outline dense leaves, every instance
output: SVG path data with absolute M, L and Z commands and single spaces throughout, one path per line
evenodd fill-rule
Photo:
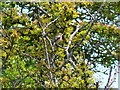
M 1 58 L 3 63 L 2 74 L 2 88 L 27 88 L 31 87 L 36 88 L 34 87 L 40 88 L 44 87 L 49 88 L 57 87 L 62 88 L 67 88 L 71 87 L 76 88 L 97 88 L 98 86 L 95 81 L 93 75 L 96 71 L 98 63 L 105 67 L 109 67 L 113 64 L 115 66 L 118 59 L 112 53 L 112 51 L 119 53 L 120 30 L 116 24 L 117 20 L 116 19 L 120 14 L 119 7 L 119 3 L 87 3 L 83 2 L 79 3 L 65 2 L 60 3 L 58 2 L 33 2 L 35 3 L 29 2 L 1 2 L 2 8 L 1 20 L 2 22 L 0 31 L 2 38 L 0 39 L 2 47 L 2 56 Z M 53 39 L 59 34 L 57 33 L 62 33 L 62 41 L 52 43 Z M 117 5 L 114 7 L 112 6 Z

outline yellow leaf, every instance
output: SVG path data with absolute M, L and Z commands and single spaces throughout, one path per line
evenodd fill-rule
M 63 77 L 64 80 L 68 80 L 69 79 L 67 75 Z
M 7 55 L 5 51 L 2 55 L 2 56 L 6 57 Z
M 73 15 L 73 18 L 75 18 L 79 17 L 79 15 Z

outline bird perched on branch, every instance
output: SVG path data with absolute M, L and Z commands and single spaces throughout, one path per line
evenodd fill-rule
M 58 33 L 58 34 L 52 41 L 53 46 L 56 42 L 57 43 L 61 42 L 63 38 L 62 39 L 63 35 L 62 33 Z

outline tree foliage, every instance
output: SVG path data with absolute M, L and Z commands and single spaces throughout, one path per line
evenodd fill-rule
M 119 2 L 115 3 L 97 3 L 91 2 L 87 3 L 83 2 L 79 3 L 73 2 L 40 2 L 1 2 L 2 8 L 1 20 L 2 22 L 0 31 L 2 38 L 0 39 L 2 47 L 2 55 L 1 59 L 3 64 L 2 65 L 2 88 L 25 88 L 34 87 L 41 88 L 45 87 L 46 88 L 52 88 L 56 87 L 61 88 L 67 88 L 71 87 L 76 88 L 96 88 L 98 87 L 93 76 L 93 75 L 97 70 L 98 64 L 102 65 L 105 67 L 110 67 L 113 65 L 115 66 L 118 59 L 110 52 L 114 51 L 120 53 L 119 43 L 120 39 L 120 29 L 118 28 L 117 19 L 120 15 Z M 58 33 L 63 33 L 62 40 L 63 41 L 53 44 L 52 45 L 52 41 Z

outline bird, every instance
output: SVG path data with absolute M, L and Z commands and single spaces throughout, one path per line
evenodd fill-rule
M 52 41 L 53 46 L 56 42 L 57 43 L 61 42 L 63 38 L 63 34 L 62 33 L 58 33 L 57 37 L 56 35 L 55 37 Z

